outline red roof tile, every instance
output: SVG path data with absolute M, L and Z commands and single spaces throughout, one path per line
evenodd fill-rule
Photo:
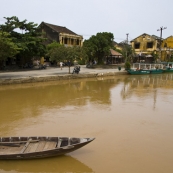
M 122 54 L 112 49 L 110 49 L 110 52 L 112 56 L 122 56 Z

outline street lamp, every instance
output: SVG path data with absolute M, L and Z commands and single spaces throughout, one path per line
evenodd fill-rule
M 162 34 L 162 30 L 167 29 L 167 27 L 162 27 L 164 26 L 160 27 L 161 28 L 156 30 L 159 31 L 160 31 L 160 47 L 159 45 L 160 53 L 160 61 L 161 59 L 161 44 Z

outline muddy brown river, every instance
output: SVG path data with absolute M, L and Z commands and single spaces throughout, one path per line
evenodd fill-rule
M 79 137 L 96 137 L 94 141 L 80 149 L 66 155 L 58 157 L 34 160 L 4 161 L 0 159 L 0 173 L 50 173 L 54 172 L 59 173 L 173 173 L 173 74 L 165 74 L 163 75 L 134 76 L 129 75 L 92 79 L 86 79 L 66 81 L 59 81 L 43 83 L 39 83 L 12 85 L 0 86 L 0 136 L 56 136 Z

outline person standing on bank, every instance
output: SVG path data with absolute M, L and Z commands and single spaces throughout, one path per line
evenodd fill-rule
M 63 63 L 61 62 L 60 61 L 60 67 L 62 71 L 62 69 Z

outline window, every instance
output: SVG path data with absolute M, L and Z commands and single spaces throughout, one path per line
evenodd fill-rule
M 79 40 L 77 38 L 77 45 L 79 45 Z
M 74 39 L 71 39 L 71 45 L 74 45 Z
M 147 42 L 147 48 L 153 48 L 153 42 Z
M 136 48 L 134 49 L 140 49 L 140 43 L 135 43 L 134 47 Z
M 64 40 L 64 44 L 67 44 L 68 42 L 66 37 Z

